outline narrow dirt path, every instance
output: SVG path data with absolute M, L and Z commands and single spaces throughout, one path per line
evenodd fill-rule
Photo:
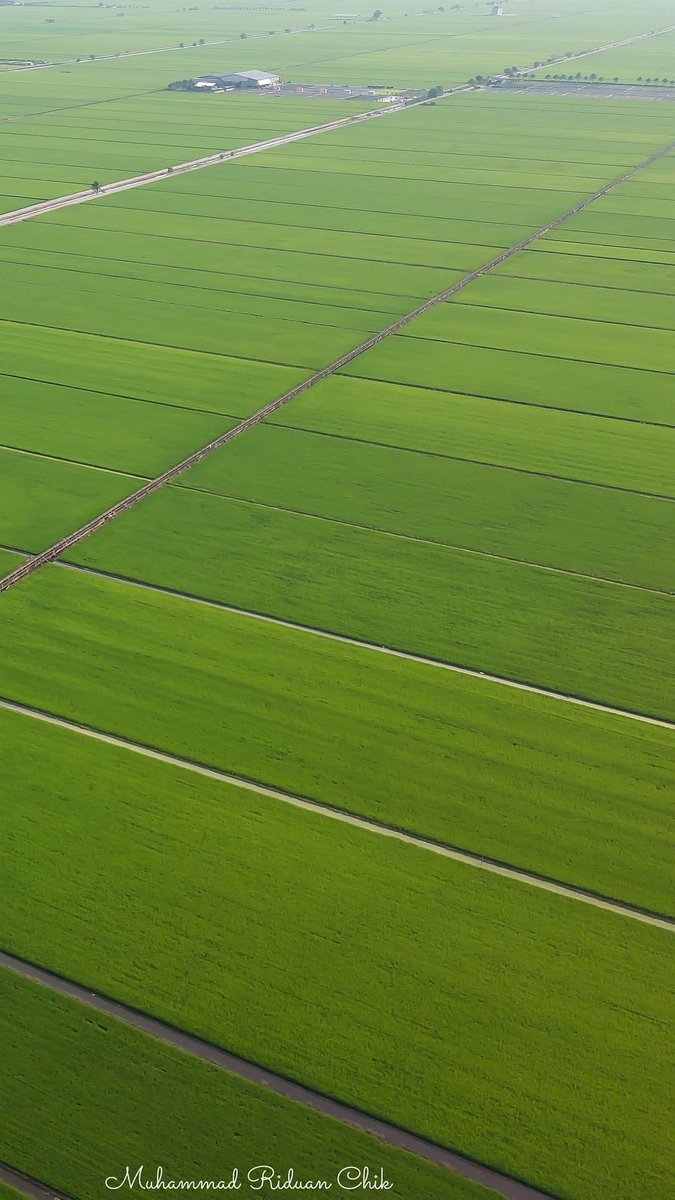
M 43 566 L 54 561 L 77 544 L 200 462 L 208 456 L 258 425 L 301 394 L 340 370 L 427 312 L 448 300 L 550 232 L 664 157 L 675 149 L 673 141 L 597 191 L 453 284 L 339 358 L 252 415 L 207 444 L 89 522 L 31 559 L 0 580 L 0 593 L 8 590 Z M 385 113 L 361 114 L 357 117 L 306 130 L 235 152 L 240 155 L 275 145 L 284 144 L 362 120 L 392 114 L 391 108 Z M 65 204 L 52 200 L 47 206 L 35 206 L 24 215 L 8 213 L 0 224 L 37 215 L 35 209 L 50 211 Z M 139 186 L 162 175 L 154 173 L 142 180 L 123 181 L 119 188 Z M 200 160 L 200 165 L 209 165 L 220 158 Z M 73 203 L 82 202 L 86 197 L 65 199 Z M 194 164 L 186 164 L 184 169 L 195 169 Z
M 443 1168 L 456 1175 L 488 1188 L 507 1200 L 551 1200 L 551 1195 L 537 1189 L 344 1103 L 332 1099 L 320 1093 L 219 1048 L 208 1042 L 153 1017 L 94 992 L 74 982 L 0 950 L 0 966 L 60 994 L 75 1000 L 98 1012 L 104 1013 L 192 1056 L 322 1114 Z M 36 1200 L 44 1200 L 44 1192 L 39 1192 L 36 1196 Z
M 28 717 L 206 778 L 232 785 L 365 831 L 398 841 L 472 867 L 625 917 L 671 932 L 675 932 L 675 919 L 557 880 L 460 848 L 397 828 L 324 803 L 268 786 L 240 776 L 183 758 L 5 698 L 0 698 L 0 709 Z

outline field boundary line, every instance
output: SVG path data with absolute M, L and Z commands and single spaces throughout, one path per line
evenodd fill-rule
M 465 849 L 388 824 L 336 806 L 278 788 L 143 744 L 1 696 L 0 709 L 43 722 L 164 764 L 233 786 L 404 844 L 474 868 L 624 917 L 671 932 L 675 932 L 675 918 L 565 882 Z
M 57 567 L 153 592 L 224 611 L 244 617 L 404 660 L 439 669 L 541 696 L 548 699 L 569 703 L 613 716 L 630 719 L 675 731 L 675 723 L 666 719 L 616 707 L 586 698 L 513 679 L 401 648 L 378 644 L 346 634 L 230 604 L 177 589 L 72 562 L 57 562 Z M 23 554 L 30 553 L 12 547 L 0 546 L 10 553 Z
M 360 376 L 355 374 L 345 376 L 346 379 L 377 383 L 396 388 L 413 389 L 435 393 L 439 397 L 454 398 L 476 399 L 492 403 L 508 404 L 550 412 L 643 425 L 654 428 L 675 429 L 675 422 L 671 423 L 652 420 L 591 410 L 583 410 L 552 405 L 540 404 L 535 401 L 524 400 L 478 392 L 460 391 L 431 384 L 418 383 L 409 381 L 402 383 L 380 376 Z M 507 351 L 495 350 L 496 353 L 513 353 L 522 354 L 528 357 L 538 357 L 525 351 Z M 291 423 L 269 422 L 276 427 L 295 428 Z M 12 376 L 5 372 L 6 377 L 31 378 L 24 376 Z M 642 368 L 624 368 L 632 370 L 642 370 Z M 35 382 L 51 382 L 36 379 Z
M 35 377 L 0 371 L 0 379 L 12 379 L 34 383 L 47 387 L 54 387 L 61 388 L 65 391 L 78 391 L 108 399 L 123 399 L 134 403 L 154 405 L 160 407 L 165 407 L 175 411 L 204 415 L 236 420 L 241 419 L 241 414 L 228 413 L 220 411 L 186 406 L 171 402 L 152 398 L 143 398 L 120 392 L 108 392 L 95 388 L 73 384 L 62 383 L 57 380 L 41 379 Z M 659 427 L 670 428 L 670 426 L 657 426 Z
M 9 1187 L 34 1200 L 73 1200 L 68 1194 L 58 1190 L 50 1185 L 44 1183 L 5 1162 L 0 1160 L 0 1181 Z
M 637 297 L 654 295 L 668 298 L 672 298 L 672 291 L 668 290 L 663 291 L 641 288 L 622 288 L 617 286 L 598 283 L 590 283 L 584 280 L 564 279 L 556 279 L 548 276 L 521 275 L 514 271 L 498 276 L 503 280 L 517 280 L 528 283 L 553 283 L 557 287 L 580 288 L 617 292 Z M 577 254 L 571 255 L 556 254 L 557 258 L 576 257 L 589 257 Z M 669 264 L 651 264 L 655 265 L 664 265 L 669 266 Z M 541 253 L 553 253 L 548 250 Z M 635 260 L 629 260 L 633 266 Z M 551 314 L 555 315 L 570 315 L 568 314 Z M 645 328 L 645 326 L 637 326 L 637 328 Z M 588 319 L 583 317 L 578 319 Z
M 467 308 L 479 309 L 483 312 L 491 312 L 504 311 L 521 315 L 530 315 L 564 321 L 574 320 L 588 322 L 594 324 L 611 325 L 620 329 L 654 330 L 667 333 L 671 335 L 675 334 L 675 329 L 669 326 L 647 325 L 621 320 L 560 312 L 550 312 L 542 310 L 510 307 L 503 305 L 493 305 L 468 300 L 464 302 Z M 519 277 L 505 275 L 498 277 L 505 281 Z M 634 292 L 624 289 L 630 294 L 640 296 L 651 293 Z M 654 293 L 652 294 L 666 296 L 671 299 L 670 293 Z M 541 282 L 537 278 L 535 281 L 531 279 L 527 282 Z M 570 286 L 567 282 L 560 286 Z
M 453 283 L 448 287 L 314 374 L 183 460 L 92 520 L 0 580 L 0 593 L 7 590 L 42 566 L 53 561 L 75 545 L 213 453 L 260 423 L 306 391 L 343 368 L 432 309 L 450 299 L 472 283 L 488 274 L 503 263 L 639 173 L 668 155 L 675 147 L 675 140 L 557 217 L 498 255 Z M 345 119 L 347 124 L 408 109 L 404 106 L 391 107 L 382 113 L 368 113 Z M 327 130 L 326 125 L 285 137 L 284 143 Z M 272 143 L 268 142 L 235 153 L 249 153 Z M 345 121 L 333 122 L 330 128 L 341 127 Z M 281 139 L 273 139 L 275 145 Z
M 472 349 L 493 351 L 501 353 L 515 353 L 534 358 L 544 358 L 555 362 L 574 363 L 604 367 L 666 377 L 670 381 L 675 374 L 675 370 L 671 371 L 628 363 L 618 363 L 605 360 L 580 358 L 557 354 L 552 354 L 541 351 L 531 351 L 486 343 L 463 341 L 456 338 L 441 338 L 420 334 L 408 335 L 415 341 L 438 346 L 458 346 Z M 28 322 L 12 321 L 8 318 L 0 318 L 6 324 L 31 324 Z M 45 327 L 35 324 L 36 328 Z M 107 335 L 91 335 L 103 337 Z M 60 328 L 50 326 L 46 328 Z
M 83 101 L 50 109 L 40 110 L 12 115 L 0 118 L 0 124 L 17 122 L 55 113 L 115 103 L 161 93 L 165 88 L 160 87 L 122 95 L 121 97 L 111 97 L 103 99 L 90 101 Z M 5 75 L 10 75 L 19 71 L 39 68 L 19 68 L 0 72 L 0 78 Z M 22 160 L 11 159 L 10 161 L 14 162 Z
M 638 488 L 591 479 L 566 475 L 485 459 L 480 459 L 386 441 L 329 430 L 314 429 L 310 427 L 273 421 L 267 422 L 271 428 L 295 431 L 319 437 L 374 447 L 378 449 L 392 450 L 425 458 L 441 459 L 445 461 L 454 462 L 564 483 L 613 491 L 644 498 L 671 502 L 675 501 L 675 493 L 659 493 L 646 491 Z
M 0 967 L 92 1009 L 107 1015 L 211 1065 L 348 1126 L 489 1189 L 506 1200 L 556 1200 L 552 1193 L 545 1193 L 526 1183 L 396 1125 L 269 1069 L 254 1061 L 240 1057 L 209 1041 L 141 1010 L 79 984 L 67 977 L 0 949 Z
M 151 477 L 140 473 L 64 457 L 59 455 L 49 454 L 43 451 L 33 450 L 0 442 L 0 452 L 12 453 L 36 459 L 59 463 L 105 474 L 109 474 L 138 481 Z

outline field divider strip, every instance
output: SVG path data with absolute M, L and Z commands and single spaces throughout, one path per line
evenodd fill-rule
M 506 1200 L 556 1200 L 551 1193 L 545 1193 L 523 1182 L 366 1112 L 266 1068 L 262 1065 L 234 1054 L 208 1041 L 136 1008 L 85 987 L 66 977 L 0 949 L 0 967 L 92 1009 L 107 1015 L 211 1065 L 348 1126 L 489 1189 Z M 36 1200 L 43 1200 L 44 1193 L 39 1193 Z
M 649 325 L 615 319 L 598 317 L 568 312 L 560 312 L 537 309 L 511 307 L 505 304 L 488 304 L 475 301 L 465 300 L 464 305 L 468 308 L 477 309 L 483 312 L 508 312 L 514 314 L 541 317 L 558 321 L 581 321 L 593 324 L 610 325 L 620 329 L 653 330 L 675 335 L 675 328 L 669 326 Z M 505 275 L 499 278 L 504 281 L 518 277 Z M 671 293 L 653 293 L 659 295 L 664 295 L 670 298 Z M 531 279 L 527 282 L 546 282 L 536 279 Z M 631 293 L 631 295 L 641 296 L 646 293 Z M 570 286 L 563 281 L 559 286 Z M 622 289 L 611 289 L 618 292 Z
M 675 148 L 675 141 L 672 142 L 551 221 L 434 296 L 282 395 L 154 479 L 126 498 L 0 580 L 0 593 L 4 592 L 44 565 L 53 561 L 75 545 L 213 453 L 260 423 L 306 391 L 343 368 L 432 309 L 450 299 L 472 283 L 488 274 L 500 265 L 645 169 L 662 159 Z M 381 113 L 366 113 L 326 126 L 322 126 L 274 140 L 275 144 L 291 141 L 368 118 L 392 114 L 393 107 Z M 250 153 L 272 144 L 268 142 L 235 153 Z M 398 106 L 395 111 L 406 110 L 412 106 Z
M 19 455 L 31 458 L 72 466 L 105 474 L 109 474 L 138 481 L 150 477 L 140 473 L 106 466 L 53 454 L 0 442 L 0 451 Z
M 428 837 L 422 836 L 333 805 L 290 792 L 137 742 L 1 696 L 0 709 L 36 720 L 192 773 L 254 793 L 347 825 L 400 842 L 474 868 L 572 900 L 605 910 L 669 932 L 675 932 L 675 918 L 569 883 Z

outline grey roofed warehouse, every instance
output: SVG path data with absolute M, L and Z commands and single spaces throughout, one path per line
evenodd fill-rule
M 274 86 L 280 82 L 279 76 L 270 73 L 257 70 L 222 74 L 212 74 L 203 76 L 197 83 L 213 83 L 217 86 L 244 88 L 261 88 Z

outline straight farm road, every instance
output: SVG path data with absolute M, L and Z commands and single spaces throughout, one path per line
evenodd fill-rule
M 176 1027 L 84 987 L 71 980 L 0 950 L 0 967 L 76 1001 L 97 1012 L 101 1012 L 203 1061 L 349 1126 L 436 1165 L 455 1175 L 490 1189 L 494 1195 L 510 1200 L 556 1200 L 546 1193 L 380 1119 L 268 1070 L 263 1066 L 239 1057 Z M 35 1200 L 45 1200 L 44 1192 L 32 1191 Z
M 671 32 L 675 29 L 674 25 L 656 30 L 647 31 L 621 40 L 617 40 L 592 48 L 550 60 L 539 67 L 531 67 L 526 69 L 537 70 L 630 45 Z M 154 47 L 121 53 L 94 55 L 93 61 L 98 62 L 177 52 L 189 48 L 185 44 L 175 44 L 170 46 Z M 9 75 L 28 71 L 45 70 L 80 64 L 81 59 L 73 58 L 44 63 L 31 63 L 7 69 L 3 74 Z M 290 36 L 312 32 L 330 32 L 341 31 L 342 26 L 340 21 L 335 20 L 327 25 L 315 27 L 308 25 L 292 30 L 276 31 L 284 36 Z M 238 36 L 231 36 L 205 41 L 202 46 L 190 48 L 206 49 L 238 41 Z M 269 33 L 252 33 L 247 36 L 250 41 L 268 38 Z M 365 18 L 351 20 L 350 25 L 369 24 L 370 18 Z M 472 29 L 458 36 L 473 37 L 478 30 Z
M 189 50 L 193 49 L 206 50 L 216 46 L 239 42 L 239 34 L 234 34 L 221 38 L 204 41 L 200 46 L 190 46 L 186 43 L 155 47 L 132 51 L 95 55 L 87 59 L 77 58 L 64 59 L 51 62 L 30 63 L 7 69 L 2 73 L 8 75 L 32 71 L 41 71 L 75 65 L 89 65 L 93 62 L 111 61 L 160 54 L 177 53 L 184 49 Z M 307 25 L 294 29 L 276 31 L 278 35 L 287 37 L 309 32 L 311 27 Z M 313 28 L 311 32 L 328 32 L 340 27 L 336 21 L 332 21 L 330 24 Z M 247 34 L 247 40 L 252 41 L 270 37 L 269 32 Z M 366 23 L 367 18 L 352 21 L 354 25 Z
M 71 1200 L 71 1198 L 42 1182 L 12 1167 L 7 1163 L 0 1161 L 0 1182 L 32 1200 Z
M 0 579 L 0 594 L 16 585 L 44 565 L 53 562 L 86 538 L 178 477 L 214 452 L 261 423 L 309 389 L 342 369 L 388 338 L 396 334 L 424 314 L 453 297 L 475 281 L 489 274 L 502 264 L 631 179 L 673 151 L 675 146 L 673 141 L 509 248 L 485 263 L 314 374 L 253 414 L 147 483 L 130 495 Z M 234 152 L 239 156 L 291 142 L 362 120 L 387 116 L 411 107 L 399 105 L 380 112 L 368 113 L 298 132 Z M 70 203 L 80 203 L 92 197 L 90 193 L 46 203 L 5 215 L 0 221 L 0 225 L 28 219 L 43 212 L 53 211 Z M 123 181 L 112 187 L 121 190 L 142 185 L 166 174 L 160 172 L 135 180 Z M 219 156 L 184 165 L 183 169 L 191 170 L 220 161 Z
M 0 697 L 0 709 L 21 715 L 215 781 L 228 784 L 356 828 L 368 833 L 383 836 L 477 869 L 630 919 L 671 932 L 675 932 L 675 919 L 607 896 L 439 841 L 421 836 L 332 805 L 266 785 L 244 777 L 181 757 L 30 706 Z
M 44 201 L 0 215 L 0 227 L 16 224 L 40 216 L 44 216 L 68 207 L 92 201 L 100 196 L 107 197 L 193 171 L 230 162 L 249 155 L 279 148 L 291 143 L 343 128 L 368 119 L 385 117 L 416 105 L 395 104 L 381 110 L 364 112 L 316 126 L 310 127 L 242 147 L 178 164 L 174 167 L 149 172 L 117 181 L 98 191 L 90 189 Z M 470 91 L 467 85 L 454 91 Z

